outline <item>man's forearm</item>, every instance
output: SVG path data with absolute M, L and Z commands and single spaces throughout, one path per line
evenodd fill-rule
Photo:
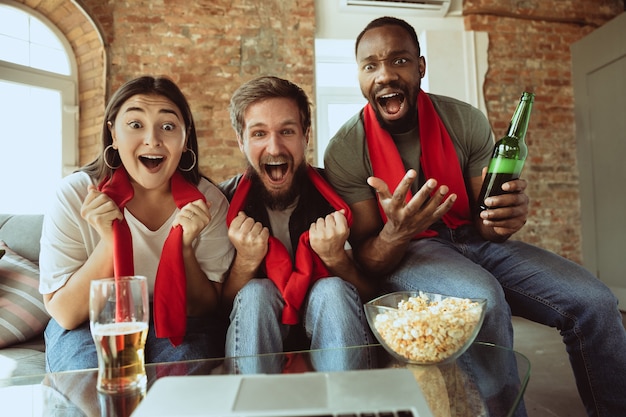
M 376 236 L 366 240 L 355 250 L 356 258 L 361 267 L 368 275 L 375 274 L 386 274 L 394 270 L 404 256 L 409 243 L 411 239 L 401 239 L 396 236 L 389 235 L 384 229 Z
M 240 289 L 248 283 L 256 274 L 258 269 L 258 265 L 254 265 L 249 262 L 244 261 L 239 254 L 236 254 L 223 287 L 222 300 L 223 307 L 230 311 L 233 301 Z
M 360 272 L 351 256 L 345 251 L 333 262 L 327 262 L 326 260 L 322 259 L 331 274 L 337 276 L 354 285 L 363 301 L 368 301 L 376 295 L 377 295 L 377 286 L 369 278 Z

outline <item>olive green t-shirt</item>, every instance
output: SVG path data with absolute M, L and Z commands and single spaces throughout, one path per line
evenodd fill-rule
M 361 111 L 343 125 L 331 140 L 325 152 L 324 167 L 329 181 L 340 195 L 349 205 L 376 197 L 375 192 L 367 183 L 367 178 L 373 175 L 373 172 L 365 138 L 365 131 Z M 448 97 L 428 94 L 449 134 L 454 146 L 469 195 L 469 179 L 481 175 L 482 169 L 488 165 L 493 149 L 494 143 L 491 128 L 487 119 L 480 110 L 464 102 Z M 399 135 L 392 135 L 406 170 L 413 167 L 419 174 L 419 180 L 413 184 L 412 192 L 416 193 L 419 188 L 426 180 L 421 173 L 419 160 L 421 151 L 418 125 L 412 131 Z M 398 184 L 388 184 L 392 191 Z

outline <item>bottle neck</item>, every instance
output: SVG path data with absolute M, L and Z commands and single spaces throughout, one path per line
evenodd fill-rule
M 524 141 L 524 140 L 529 123 L 532 106 L 535 94 L 524 92 L 516 109 L 513 115 L 507 132 L 507 136 L 516 138 L 520 141 Z

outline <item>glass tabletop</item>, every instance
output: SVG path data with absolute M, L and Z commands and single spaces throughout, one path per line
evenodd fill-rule
M 157 379 L 166 376 L 195 375 L 216 375 L 238 373 L 290 373 L 324 371 L 340 371 L 344 369 L 333 369 L 333 363 L 345 363 L 345 357 L 358 357 L 366 353 L 375 355 L 375 368 L 392 367 L 404 367 L 412 371 L 435 417 L 511 416 L 517 408 L 526 388 L 530 374 L 530 363 L 526 357 L 516 351 L 477 341 L 458 359 L 451 364 L 422 366 L 401 363 L 389 356 L 380 345 L 362 346 L 337 349 L 313 350 L 233 358 L 225 358 L 154 364 L 147 364 L 148 390 Z M 103 416 L 128 417 L 145 396 L 145 392 L 118 394 L 101 394 L 96 389 L 97 369 L 81 370 L 19 377 L 0 380 L 0 403 L 7 406 L 11 416 L 74 416 L 99 417 Z M 507 369 L 518 383 L 513 386 L 499 386 L 500 377 Z M 336 361 L 339 356 L 343 361 Z

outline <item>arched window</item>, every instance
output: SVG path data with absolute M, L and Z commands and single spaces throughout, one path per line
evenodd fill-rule
M 76 168 L 78 160 L 78 108 L 76 64 L 72 50 L 64 36 L 44 17 L 29 9 L 22 8 L 18 3 L 0 4 L 0 127 L 0 213 L 42 213 L 55 190 L 56 184 L 62 177 Z

